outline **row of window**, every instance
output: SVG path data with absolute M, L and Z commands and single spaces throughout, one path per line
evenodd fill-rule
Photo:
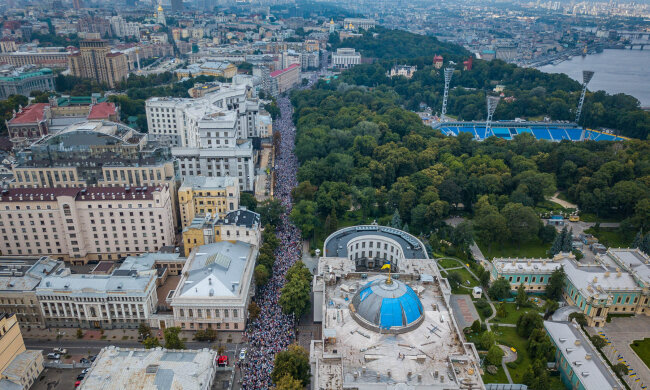
M 187 318 L 204 318 L 211 319 L 214 314 L 214 318 L 220 318 L 220 312 L 222 312 L 224 318 L 229 318 L 230 314 L 234 318 L 238 318 L 239 313 L 239 309 L 188 309 L 186 310 L 181 308 L 179 311 L 179 317 L 186 317 L 185 315 L 187 312 Z

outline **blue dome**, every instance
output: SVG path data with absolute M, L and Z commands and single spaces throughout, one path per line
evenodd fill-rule
M 403 328 L 418 324 L 423 314 L 423 307 L 418 297 L 410 287 L 403 283 L 393 279 L 391 284 L 387 284 L 385 279 L 380 279 L 369 282 L 356 293 L 352 300 L 353 313 L 362 318 L 371 327 L 375 327 L 380 329 Z

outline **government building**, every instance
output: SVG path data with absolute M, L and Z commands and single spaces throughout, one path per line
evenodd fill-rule
M 595 263 L 585 264 L 578 262 L 572 254 L 562 253 L 551 259 L 503 258 L 495 258 L 491 261 L 484 260 L 483 265 L 490 272 L 492 281 L 503 277 L 510 282 L 514 292 L 522 283 L 529 293 L 539 293 L 544 292 L 552 272 L 562 267 L 566 274 L 563 291 L 563 296 L 569 304 L 574 305 L 585 315 L 589 326 L 601 327 L 605 325 L 608 314 L 621 314 L 650 315 L 650 258 L 637 249 L 610 248 L 606 253 L 597 255 Z
M 375 389 L 379 390 L 416 388 L 429 389 L 485 389 L 480 374 L 479 356 L 473 344 L 465 342 L 450 306 L 451 289 L 446 279 L 442 278 L 435 260 L 429 258 L 423 245 L 417 238 L 401 230 L 372 224 L 345 228 L 332 234 L 325 240 L 323 253 L 313 280 L 314 306 L 314 322 L 322 322 L 322 339 L 312 340 L 310 353 L 314 389 Z M 381 268 L 390 263 L 390 273 Z

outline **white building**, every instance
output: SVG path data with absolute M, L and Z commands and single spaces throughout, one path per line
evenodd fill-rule
M 332 66 L 335 68 L 349 68 L 353 66 L 361 63 L 361 54 L 357 52 L 352 48 L 339 48 L 336 52 L 332 54 Z
M 216 243 L 200 246 L 194 249 L 188 258 L 182 271 L 182 276 L 176 289 L 168 300 L 173 310 L 173 324 L 185 330 L 197 330 L 206 329 L 244 331 L 247 317 L 247 310 L 250 299 L 254 292 L 251 284 L 258 250 L 256 246 L 238 241 L 234 242 L 222 241 Z
M 156 309 L 158 302 L 156 291 L 157 270 L 153 269 L 144 271 L 116 270 L 112 275 L 82 274 L 70 274 L 68 270 L 57 275 L 44 277 L 36 292 L 46 324 L 53 327 L 88 328 L 101 328 L 105 329 L 122 328 L 137 328 L 141 322 L 147 322 Z
M 169 350 L 161 348 L 149 349 L 133 349 L 110 346 L 102 349 L 79 387 L 80 390 L 119 390 L 136 388 L 142 390 L 178 389 L 183 390 L 208 390 L 212 388 L 216 373 L 216 351 L 208 349 L 196 350 Z
M 319 68 L 320 64 L 320 51 L 309 52 L 303 51 L 300 55 L 301 68 L 304 69 Z
M 371 28 L 374 28 L 376 23 L 374 19 L 360 18 L 344 18 L 344 27 L 348 29 L 362 29 L 367 30 Z
M 111 16 L 110 21 L 111 28 L 114 34 L 119 37 L 131 36 L 140 37 L 140 24 L 133 22 L 127 22 L 123 17 L 118 15 L 119 16 Z

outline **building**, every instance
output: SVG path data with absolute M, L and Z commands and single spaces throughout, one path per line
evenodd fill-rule
M 59 69 L 68 67 L 68 59 L 71 53 L 67 52 L 24 52 L 16 51 L 18 52 L 4 53 L 0 53 L 0 63 L 5 63 L 17 67 L 30 65 L 43 66 Z
M 0 312 L 0 388 L 8 390 L 29 390 L 44 369 L 42 351 L 34 350 L 26 350 L 19 325 L 15 314 L 4 313 Z
M 193 248 L 200 246 L 222 241 L 228 241 L 232 242 L 239 241 L 247 243 L 259 247 L 261 240 L 261 220 L 259 214 L 243 208 L 228 213 L 222 218 L 218 218 L 213 215 L 206 215 L 203 217 L 195 217 L 188 226 L 184 228 L 182 233 L 184 250 L 185 256 L 189 256 Z
M 338 48 L 336 53 L 332 53 L 332 67 L 341 69 L 345 69 L 361 63 L 361 54 L 357 52 L 352 48 Z
M 110 21 L 111 29 L 114 35 L 120 37 L 140 37 L 140 24 L 136 22 L 127 22 L 122 16 L 118 15 L 119 16 L 111 16 Z
M 206 94 L 214 92 L 219 91 L 222 83 L 216 82 L 210 82 L 208 83 L 196 83 L 192 88 L 188 89 L 188 94 L 193 98 L 203 98 Z
M 270 73 L 272 95 L 276 96 L 283 93 L 296 86 L 300 84 L 301 80 L 300 76 L 301 72 L 301 65 L 295 63 L 288 66 L 287 68 L 275 71 Z
M 413 74 L 417 71 L 417 66 L 400 65 L 396 65 L 388 72 L 388 76 L 391 77 L 402 76 L 407 78 L 408 79 L 412 78 Z
M 80 385 L 78 390 L 93 390 L 97 389 L 112 390 L 119 390 L 131 388 L 135 382 L 138 389 L 145 390 L 175 389 L 190 390 L 208 390 L 212 388 L 216 373 L 216 363 L 217 355 L 216 351 L 210 349 L 194 350 L 169 350 L 161 348 L 151 349 L 130 349 L 111 346 L 102 349 L 92 366 Z
M 300 63 L 302 69 L 315 69 L 320 67 L 320 51 L 304 51 L 300 53 Z
M 51 69 L 46 68 L 40 69 L 17 69 L 12 71 L 0 72 L 0 99 L 6 99 L 11 95 L 19 95 L 30 96 L 31 91 L 41 91 L 43 92 L 55 90 L 54 81 L 54 75 Z
M 439 55 L 435 55 L 433 59 L 433 64 L 436 69 L 441 69 L 443 65 L 443 57 Z
M 603 327 L 609 314 L 623 314 L 650 315 L 650 258 L 637 249 L 610 249 L 604 254 L 597 255 L 595 264 L 584 264 L 577 262 L 572 254 L 559 254 L 551 259 L 496 258 L 491 261 L 484 260 L 483 265 L 491 274 L 491 279 L 505 278 L 510 282 L 513 292 L 522 283 L 528 292 L 543 292 L 553 271 L 563 266 L 566 276 L 562 294 L 568 303 L 577 307 L 587 318 L 588 326 Z
M 107 41 L 100 39 L 87 39 L 80 42 L 80 50 L 70 55 L 69 60 L 70 73 L 75 76 L 79 77 L 92 79 L 98 82 L 107 84 L 110 88 L 114 88 L 116 84 L 126 79 L 128 75 L 128 69 L 126 57 L 123 53 L 112 53 Z
M 67 273 L 45 277 L 35 291 L 47 326 L 52 327 L 91 328 L 111 329 L 118 328 L 137 328 L 143 322 L 148 322 L 151 316 L 157 309 L 158 300 L 156 292 L 157 282 L 157 270 L 134 271 L 130 270 L 116 270 L 110 275 L 86 274 L 73 274 Z
M 3 190 L 0 195 L 0 255 L 17 256 L 46 255 L 74 263 L 85 263 L 89 260 L 114 260 L 134 254 L 156 251 L 162 247 L 174 244 L 174 233 L 172 203 L 168 186 L 135 187 L 121 187 L 15 188 Z
M 205 76 L 223 77 L 227 79 L 232 79 L 237 73 L 237 67 L 231 63 L 227 62 L 216 62 L 210 61 L 199 64 L 197 63 L 189 65 L 187 68 L 179 69 L 175 71 L 176 75 L 180 78 L 188 77 Z
M 188 258 L 182 271 L 182 276 L 176 289 L 168 300 L 173 310 L 173 326 L 178 326 L 185 330 L 201 330 L 208 329 L 238 331 L 244 331 L 248 315 L 247 311 L 250 299 L 254 293 L 254 287 L 252 283 L 253 272 L 258 251 L 256 246 L 239 241 L 233 242 L 222 241 L 195 248 Z
M 344 28 L 352 30 L 357 30 L 359 29 L 368 30 L 375 27 L 375 19 L 359 18 L 344 18 Z
M 156 22 L 161 25 L 166 26 L 166 18 L 161 4 L 159 4 L 156 14 Z
M 36 258 L 0 258 L 0 312 L 14 313 L 20 325 L 25 328 L 44 328 L 45 324 L 36 295 L 36 288 L 44 277 L 65 272 L 63 262 L 46 257 Z
M 423 244 L 414 236 L 397 229 L 375 225 L 365 225 L 341 229 L 326 239 L 313 282 L 314 304 L 314 322 L 322 322 L 322 338 L 311 342 L 310 355 L 314 388 L 342 389 L 357 388 L 384 390 L 399 388 L 455 389 L 485 389 L 481 378 L 478 353 L 472 343 L 466 343 L 450 308 L 451 289 L 446 279 L 442 278 L 435 261 L 429 258 Z M 391 264 L 391 274 L 380 270 L 386 264 Z
M 555 348 L 555 366 L 560 372 L 562 381 L 567 388 L 578 390 L 600 389 L 605 390 L 621 390 L 625 388 L 598 352 L 587 335 L 574 323 L 544 321 L 545 328 Z
M 15 38 L 7 36 L 6 36 L 0 39 L 0 53 L 9 53 L 17 51 L 18 49 Z
M 187 176 L 178 191 L 179 205 L 181 220 L 181 226 L 184 228 L 189 225 L 196 216 L 206 217 L 207 214 L 222 217 L 227 213 L 235 210 L 239 208 L 239 186 L 234 178 L 226 177 Z

